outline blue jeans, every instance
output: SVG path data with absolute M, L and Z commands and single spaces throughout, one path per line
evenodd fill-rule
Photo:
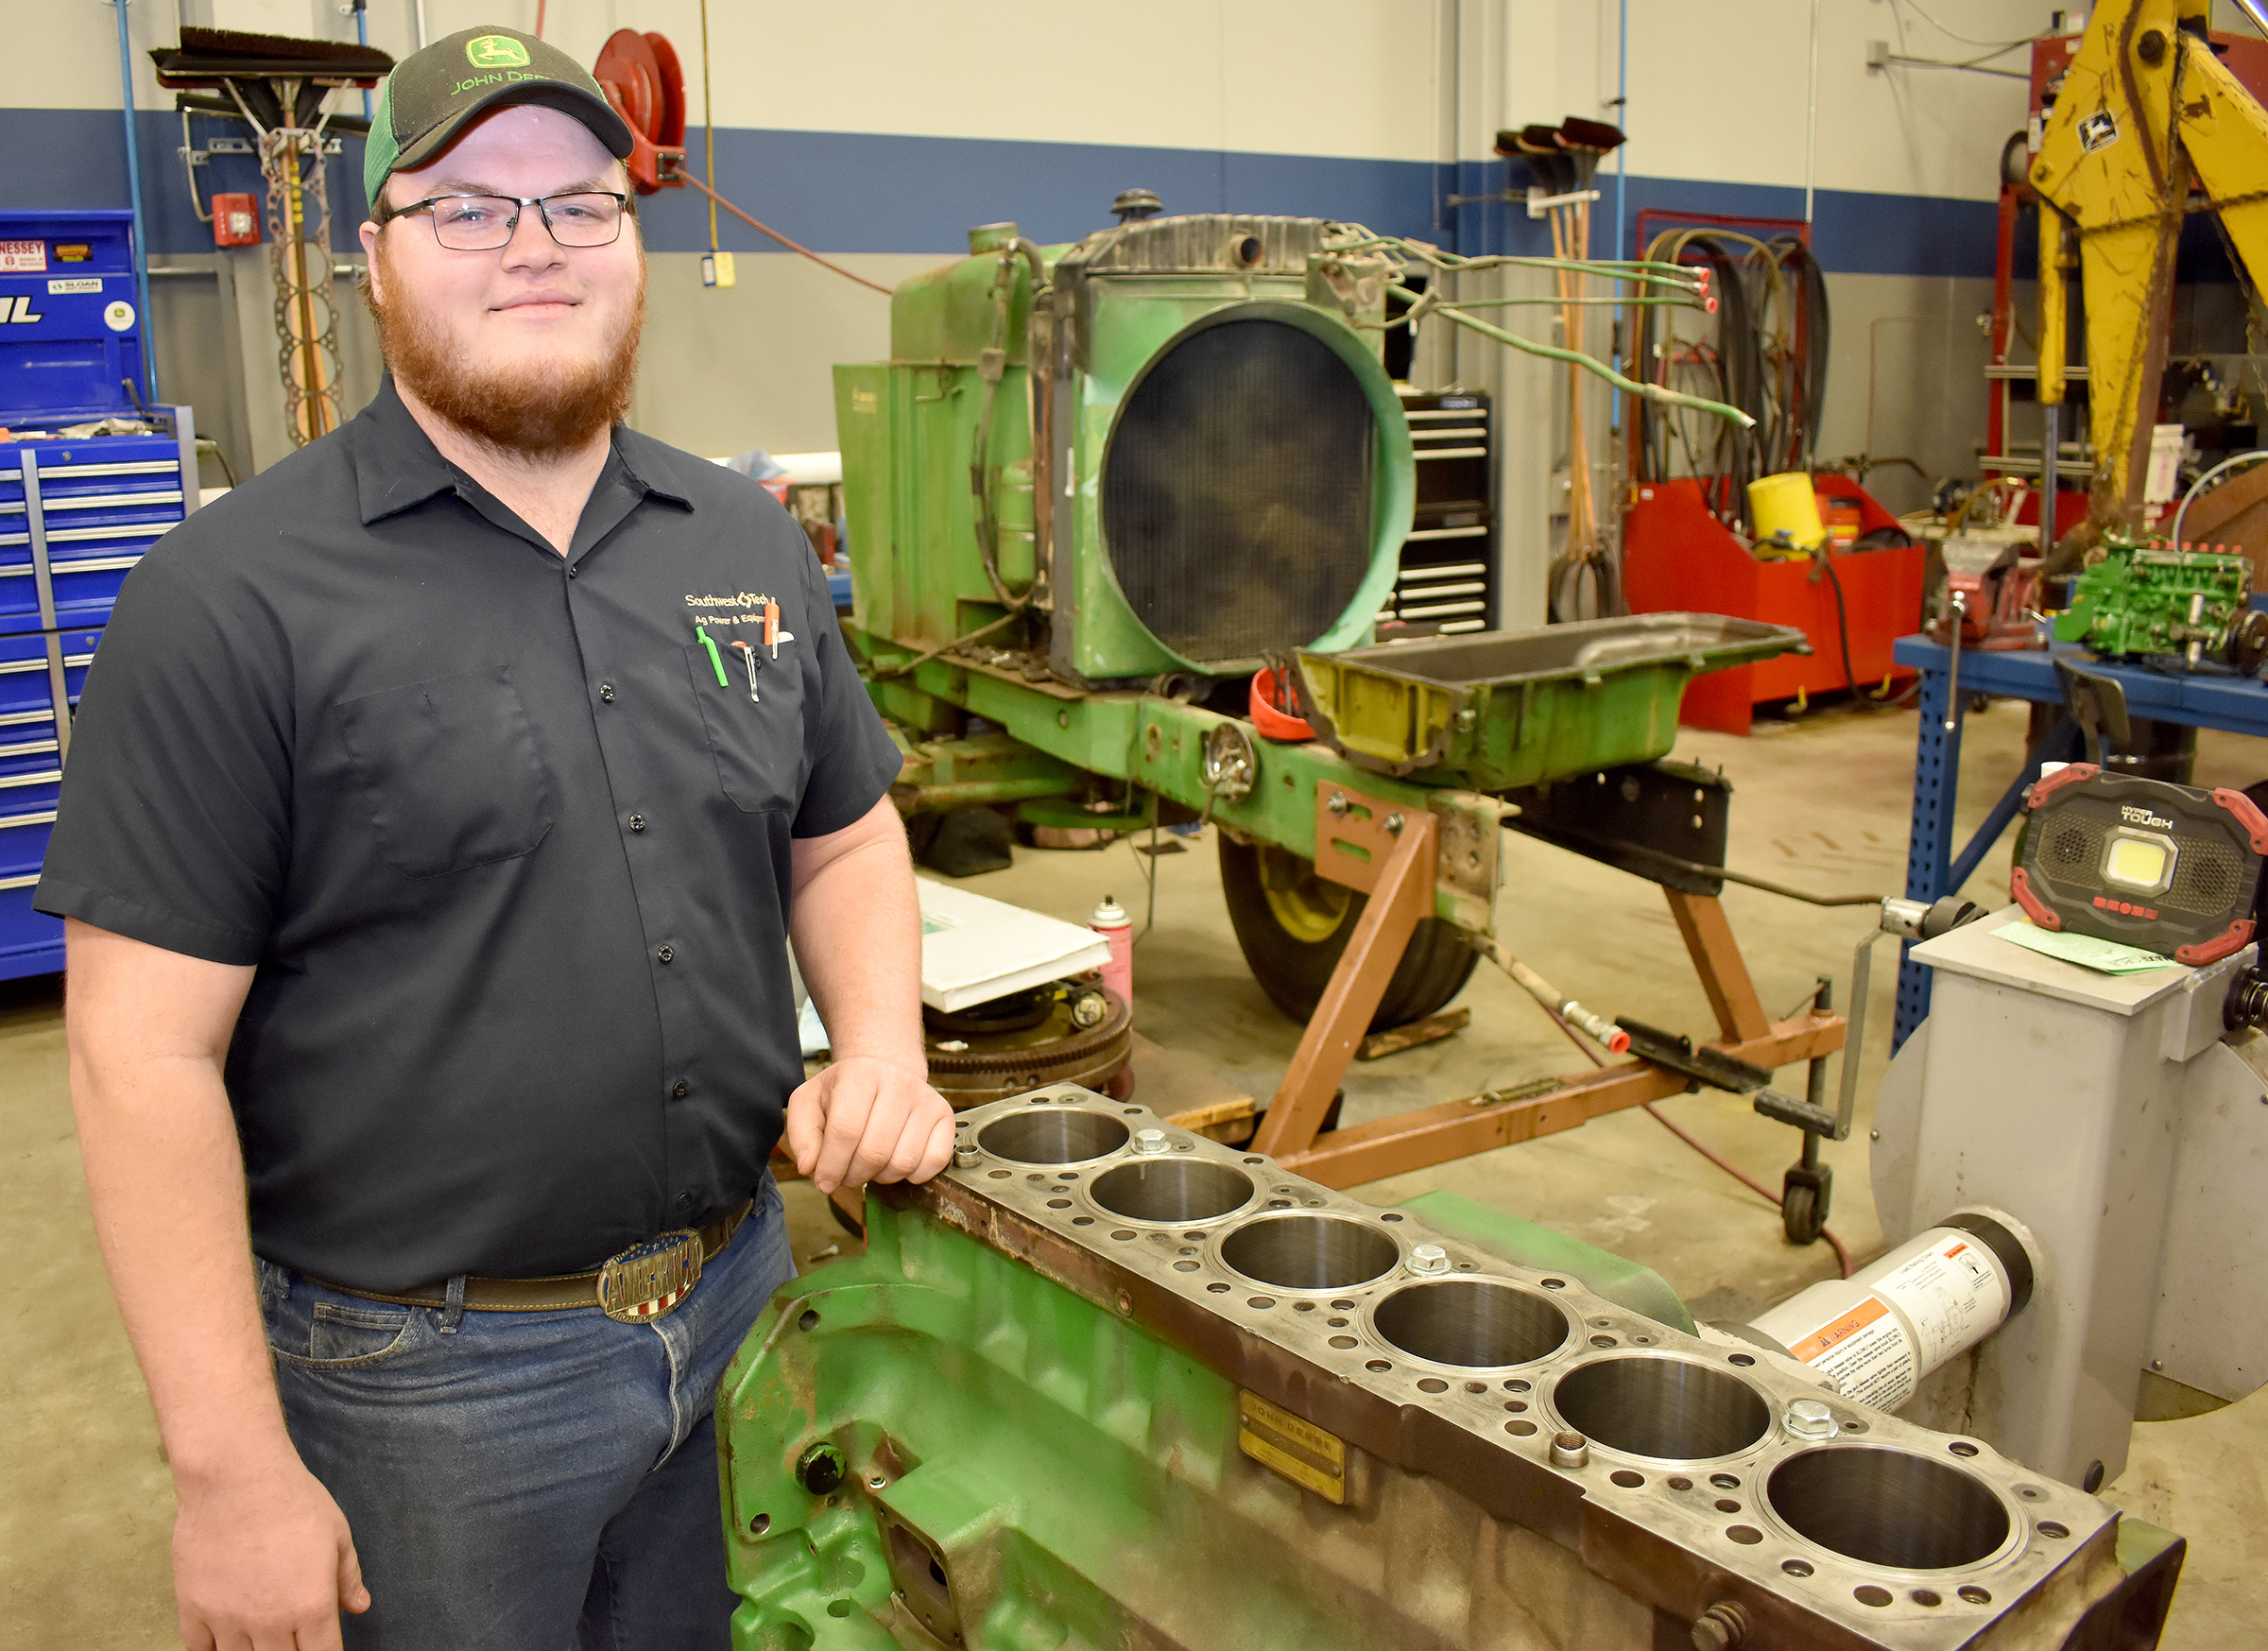
M 618 1324 L 596 1310 L 502 1314 L 388 1305 L 323 1288 L 265 1262 L 258 1264 L 262 1303 L 286 1422 L 301 1457 L 344 1510 L 373 1603 L 367 1614 L 342 1618 L 348 1651 L 705 1651 L 727 1647 L 734 1595 L 727 1585 L 713 1407 L 721 1374 L 774 1290 L 795 1273 L 779 1191 L 767 1176 L 749 1216 L 681 1305 L 651 1324 Z

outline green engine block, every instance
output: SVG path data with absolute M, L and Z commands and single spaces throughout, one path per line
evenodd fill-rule
M 927 1186 L 869 1193 L 867 1251 L 783 1287 L 725 1378 L 717 1411 L 737 1651 L 1649 1651 L 1691 1643 L 1772 1651 L 2135 1651 L 2156 1643 L 2183 1543 L 1967 1439 L 1953 1439 L 1826 1392 L 1793 1360 L 1693 1322 L 1659 1280 L 1618 1258 L 1438 1195 L 1383 1211 L 1089 1092 L 1059 1086 L 961 1114 L 954 1165 Z
M 2251 565 L 2243 556 L 2175 549 L 2160 544 L 2140 544 L 2113 538 L 2105 541 L 2104 558 L 2080 575 L 2069 608 L 2054 621 L 2056 640 L 2081 642 L 2106 656 L 2181 656 L 2193 665 L 2206 656 L 2242 665 L 2231 656 L 2231 644 L 2245 637 Z

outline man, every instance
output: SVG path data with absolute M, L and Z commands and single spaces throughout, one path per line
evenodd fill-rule
M 173 1552 L 183 1642 L 195 1648 L 387 1647 L 723 1646 L 728 1617 L 712 1410 L 720 1372 L 792 1262 L 765 1161 L 781 1131 L 819 1187 L 933 1176 L 950 1155 L 951 1113 L 924 1080 L 912 871 L 886 790 L 900 762 L 842 647 L 824 582 L 796 525 L 752 483 L 627 430 L 644 270 L 623 165 L 630 134 L 580 67 L 534 38 L 498 27 L 450 36 L 403 62 L 386 86 L 369 150 L 368 291 L 391 377 L 359 418 L 188 520 L 129 578 L 89 683 L 38 904 L 68 919 L 71 1078 L 98 1234 L 153 1399 L 180 1498 Z M 790 934 L 837 1059 L 802 1087 L 785 952 Z

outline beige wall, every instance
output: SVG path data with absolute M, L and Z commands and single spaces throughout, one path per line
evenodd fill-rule
M 729 126 L 1441 161 L 1486 155 L 1500 126 L 1572 113 L 1614 118 L 1617 0 L 1103 0 L 1054 11 L 1043 28 L 1007 0 L 711 0 L 709 22 L 717 119 Z M 1867 40 L 1919 57 L 1974 56 L 1891 0 L 1631 0 L 1627 164 L 1639 176 L 1840 190 L 1991 198 L 1999 143 L 2021 122 L 2023 91 L 2016 80 L 1934 70 L 1867 71 Z M 640 426 L 696 452 L 797 451 L 834 446 L 830 368 L 886 351 L 887 301 L 788 255 L 741 253 L 735 289 L 702 290 L 690 253 L 654 258 L 644 361 L 633 415 Z M 1969 471 L 1983 430 L 1981 281 L 1841 273 L 1830 279 L 1836 326 L 1821 451 L 1911 456 L 1933 475 Z M 211 276 L 162 278 L 154 297 L 161 372 L 168 396 L 191 401 L 242 472 L 281 453 L 281 410 L 259 259 L 240 254 L 227 288 Z M 1537 618 L 1553 516 L 1564 507 L 1567 456 L 1555 371 L 1491 344 L 1431 347 L 1425 375 L 1486 384 L 1500 395 L 1508 621 Z M 114 12 L 89 0 L 43 9 L 7 0 L 54 49 L 0 60 L 0 103 L 27 108 L 115 107 Z M 697 0 L 555 0 L 549 35 L 586 62 L 618 26 L 664 31 L 686 58 L 693 118 L 700 119 Z M 145 0 L 129 11 L 137 51 L 173 37 L 176 14 L 193 23 L 348 38 L 352 23 L 328 0 Z M 1930 9 L 1976 38 L 2016 38 L 2047 24 L 2043 0 L 1950 0 Z M 484 21 L 532 26 L 535 0 L 424 0 L 433 36 Z M 367 322 L 342 281 L 341 336 L 351 400 L 377 382 Z M 371 0 L 371 40 L 395 53 L 413 46 L 414 0 Z M 886 285 L 959 250 L 942 247 L 842 260 Z M 1820 21 L 1818 140 L 1807 158 L 1806 99 L 1814 13 Z M 1909 472 L 1878 471 L 1872 479 L 1888 503 L 1916 504 L 1925 485 Z M 142 107 L 166 102 L 139 63 Z
M 646 324 L 632 423 L 662 439 L 714 457 L 747 451 L 806 452 L 836 447 L 831 370 L 835 363 L 888 358 L 890 301 L 793 254 L 736 256 L 736 284 L 729 290 L 702 287 L 696 254 L 657 254 L 650 261 Z M 847 255 L 836 262 L 887 287 L 944 260 L 923 255 Z
M 1817 452 L 1824 466 L 1850 456 L 1913 458 L 1927 473 L 1926 480 L 1905 466 L 1878 467 L 1866 478 L 1867 489 L 1895 512 L 1920 507 L 1938 477 L 1974 474 L 1985 428 L 1988 338 L 1977 319 L 1991 310 L 1990 280 L 1831 274 L 1828 282 L 1832 326 L 1827 399 Z

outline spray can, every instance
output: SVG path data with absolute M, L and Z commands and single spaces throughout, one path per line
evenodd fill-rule
M 1132 997 L 1131 963 L 1132 931 L 1130 917 L 1110 896 L 1106 896 L 1091 913 L 1091 927 L 1108 941 L 1110 954 L 1101 971 L 1104 986 L 1130 1005 Z

